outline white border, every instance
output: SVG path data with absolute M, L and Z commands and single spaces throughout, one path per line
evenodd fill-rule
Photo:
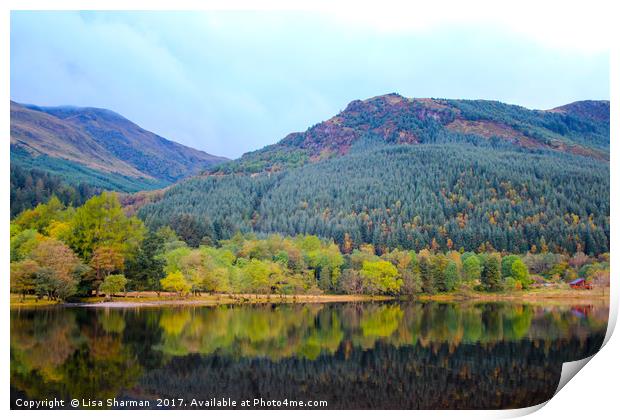
M 1 74 L 0 93 L 4 100 L 0 104 L 1 114 L 0 119 L 6 143 L 0 155 L 3 181 L 0 188 L 2 218 L 9 222 L 9 156 L 8 139 L 10 128 L 9 118 L 10 78 L 9 72 L 10 24 L 10 10 L 90 9 L 95 10 L 152 10 L 247 9 L 277 10 L 286 9 L 337 12 L 354 16 L 362 9 L 372 18 L 373 11 L 384 12 L 387 7 L 397 7 L 396 14 L 407 13 L 419 14 L 433 7 L 429 1 L 407 2 L 383 0 L 377 9 L 368 8 L 369 1 L 346 1 L 330 2 L 326 0 L 302 1 L 264 0 L 260 2 L 246 0 L 220 1 L 178 0 L 174 1 L 150 0 L 118 0 L 98 1 L 57 0 L 53 2 L 40 0 L 3 1 L 3 12 L 0 16 L 0 42 Z M 388 415 L 393 417 L 442 418 L 500 418 L 520 416 L 536 411 L 533 417 L 548 416 L 566 419 L 609 418 L 616 412 L 620 346 L 620 341 L 616 337 L 611 339 L 598 355 L 548 403 L 541 406 L 518 410 L 478 411 L 392 411 Z M 520 23 L 527 29 L 528 22 L 542 14 L 550 21 L 563 18 L 563 13 L 570 9 L 573 19 L 583 13 L 584 22 L 596 29 L 608 30 L 608 41 L 612 48 L 611 94 L 612 110 L 612 131 L 611 150 L 612 162 L 618 162 L 619 121 L 618 108 L 613 105 L 619 97 L 617 77 L 620 73 L 617 44 L 613 45 L 611 40 L 620 38 L 615 20 L 620 14 L 612 1 L 539 1 L 527 0 L 509 2 L 471 1 L 443 2 L 441 6 L 446 12 L 452 8 L 458 11 L 452 16 L 472 10 L 488 19 L 505 19 L 505 10 L 510 9 L 511 18 Z M 3 382 L 0 403 L 8 412 L 9 406 L 9 287 L 8 222 L 0 225 L 4 245 L 2 249 L 2 276 L 5 292 L 1 295 L 5 306 L 0 313 L 4 346 L 0 347 L 4 363 L 1 364 Z M 196 418 L 217 417 L 222 420 L 245 416 L 274 419 L 291 417 L 291 412 L 281 411 L 244 412 L 226 411 L 188 411 L 181 415 Z M 12 417 L 26 419 L 43 415 L 48 418 L 81 418 L 86 415 L 96 418 L 109 418 L 110 412 L 60 411 L 39 413 L 22 411 L 8 413 Z M 615 275 L 620 255 L 612 252 L 612 286 L 611 290 L 612 310 L 607 340 L 617 319 L 619 281 Z M 620 191 L 620 170 L 611 164 L 611 214 L 618 214 Z M 122 418 L 136 417 L 163 418 L 172 413 L 162 412 L 122 411 L 113 414 Z M 297 418 L 334 417 L 342 415 L 335 411 L 298 411 L 293 414 Z M 344 414 L 362 418 L 374 417 L 378 414 L 370 410 Z M 617 224 L 611 223 L 612 249 L 619 234 Z

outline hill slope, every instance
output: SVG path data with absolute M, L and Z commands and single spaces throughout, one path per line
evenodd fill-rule
M 609 101 L 584 101 L 547 111 L 539 111 L 493 101 L 431 99 L 427 98 L 413 99 L 405 98 L 397 94 L 389 94 L 364 100 L 353 101 L 339 114 L 300 133 L 291 133 L 278 143 L 245 155 L 239 159 L 216 167 L 215 171 L 251 173 L 277 170 L 287 167 L 294 167 L 347 153 L 352 144 L 362 139 L 378 140 L 391 144 L 469 143 L 483 145 L 492 143 L 510 145 L 533 150 L 556 150 L 603 160 L 609 160 Z
M 301 133 L 290 134 L 278 143 L 219 166 L 204 176 L 181 182 L 139 210 L 138 215 L 153 227 L 169 224 L 195 246 L 206 236 L 211 240 L 227 239 L 237 231 L 287 234 L 308 233 L 333 238 L 346 250 L 364 243 L 372 243 L 380 249 L 399 247 L 418 249 L 426 247 L 473 250 L 482 247 L 523 253 L 533 246 L 554 251 L 601 253 L 609 250 L 609 116 L 602 118 L 610 103 L 592 101 L 548 111 L 533 111 L 499 102 L 410 99 L 391 94 L 362 101 L 354 101 L 340 114 Z
M 215 164 L 226 160 L 165 139 L 141 128 L 125 118 L 109 110 L 94 108 L 62 107 L 39 107 L 11 102 L 11 155 L 14 163 L 72 177 L 79 181 L 93 182 L 108 189 L 133 190 L 163 186 L 206 169 Z M 108 177 L 111 181 L 105 186 Z

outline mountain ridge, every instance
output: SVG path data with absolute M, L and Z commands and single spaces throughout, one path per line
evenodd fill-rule
M 417 144 L 434 142 L 438 136 L 475 136 L 488 141 L 500 141 L 528 149 L 556 151 L 591 157 L 601 160 L 609 160 L 609 141 L 605 131 L 609 132 L 609 101 L 579 101 L 549 110 L 532 110 L 516 105 L 505 104 L 498 101 L 480 100 L 463 100 L 428 98 L 406 98 L 394 92 L 362 100 L 353 100 L 338 114 L 301 132 L 290 133 L 278 142 L 255 151 L 246 153 L 240 158 L 216 167 L 212 172 L 251 172 L 270 171 L 345 154 L 356 141 L 369 136 L 388 143 L 401 144 Z
M 35 158 L 42 155 L 52 158 L 70 161 L 101 172 L 116 174 L 128 177 L 157 180 L 163 183 L 171 183 L 189 175 L 195 174 L 214 164 L 228 160 L 171 141 L 142 128 L 116 112 L 101 108 L 65 106 L 57 107 L 43 107 L 35 105 L 24 105 L 11 100 L 11 149 L 21 149 Z

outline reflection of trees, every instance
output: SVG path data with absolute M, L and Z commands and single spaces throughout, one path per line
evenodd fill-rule
M 124 324 L 123 317 L 116 313 L 103 314 L 110 317 L 98 321 L 95 312 L 57 309 L 30 311 L 17 311 L 11 313 L 11 384 L 31 398 L 47 398 L 55 396 L 63 398 L 106 398 L 116 396 L 120 390 L 131 386 L 141 374 L 141 369 L 134 355 L 122 345 L 121 334 Z
M 80 345 L 83 340 L 76 327 L 75 313 L 68 311 L 25 311 L 11 313 L 11 353 L 17 364 L 24 372 L 38 370 L 42 376 L 53 380 L 58 375 L 57 369 Z
M 126 325 L 124 317 L 122 313 L 118 311 L 106 311 L 105 316 L 101 316 L 98 318 L 104 330 L 109 333 L 122 333 L 124 330 Z
M 214 309 L 196 308 L 166 309 L 162 311 L 160 321 L 163 334 L 162 341 L 156 348 L 169 355 L 181 355 L 193 353 L 210 354 L 215 352 L 246 357 L 267 357 L 275 359 L 303 354 L 318 356 L 312 349 L 319 348 L 319 353 L 324 347 L 334 352 L 342 339 L 337 313 L 321 312 L 321 305 L 291 305 L 285 306 L 258 305 L 252 306 L 219 307 Z
M 259 305 L 236 305 L 207 308 L 194 307 L 124 310 L 55 309 L 11 312 L 11 385 L 30 398 L 65 397 L 106 398 L 125 394 L 129 390 L 170 397 L 245 396 L 324 398 L 341 407 L 425 408 L 492 407 L 516 406 L 543 401 L 555 390 L 561 362 L 585 357 L 598 350 L 606 328 L 607 308 L 536 307 L 516 304 L 355 303 L 349 304 Z
M 322 354 L 335 355 L 341 347 L 346 354 L 353 347 L 372 350 L 379 342 L 395 346 L 416 345 L 435 348 L 447 343 L 452 351 L 461 344 L 484 344 L 493 345 L 503 341 L 530 340 L 541 339 L 543 343 L 555 339 L 577 335 L 583 339 L 589 336 L 593 329 L 604 329 L 605 323 L 598 324 L 588 318 L 578 319 L 565 308 L 546 310 L 524 305 L 497 303 L 473 304 L 394 304 L 360 303 L 324 305 L 246 305 L 211 308 L 168 308 L 158 311 L 161 340 L 154 348 L 169 356 L 180 356 L 192 354 L 210 355 L 215 353 L 236 358 L 264 357 L 275 361 L 290 357 L 300 357 L 314 360 Z
M 392 334 L 398 327 L 403 317 L 403 312 L 399 305 L 384 305 L 379 307 L 375 306 L 365 312 L 360 323 L 362 333 L 365 337 L 369 336 L 378 337 L 390 337 Z

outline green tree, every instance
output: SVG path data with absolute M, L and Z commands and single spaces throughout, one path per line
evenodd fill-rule
M 511 275 L 516 281 L 520 283 L 523 288 L 527 288 L 531 283 L 530 276 L 527 267 L 523 261 L 518 257 L 513 263 L 511 267 Z
M 455 289 L 455 288 L 460 282 L 460 276 L 457 264 L 453 261 L 450 261 L 447 266 L 445 270 L 445 282 L 447 291 L 451 291 Z
M 125 287 L 127 283 L 127 280 L 124 275 L 120 274 L 116 274 L 114 275 L 108 275 L 105 279 L 101 284 L 99 288 L 100 291 L 106 294 L 107 297 L 111 297 L 115 294 L 119 293 L 125 290 Z
M 476 280 L 480 279 L 481 273 L 481 266 L 479 258 L 475 255 L 472 255 L 465 259 L 463 265 L 464 281 L 470 283 Z
M 508 255 L 502 258 L 501 266 L 501 270 L 502 278 L 510 277 L 514 277 L 512 271 L 512 266 L 515 261 L 520 258 L 516 255 Z
M 40 234 L 34 229 L 26 229 L 10 237 L 10 261 L 19 261 L 25 259 L 32 251 L 44 238 L 44 236 Z
M 35 293 L 38 298 L 43 298 L 41 297 L 46 296 L 51 300 L 56 300 L 56 291 L 58 288 L 59 282 L 54 272 L 51 268 L 47 267 L 41 267 L 36 273 L 34 285 L 35 287 Z
M 82 207 L 78 208 L 70 222 L 70 233 L 68 237 L 68 243 L 80 257 L 89 261 L 96 248 L 102 246 L 108 246 L 119 250 L 126 259 L 132 258 L 137 250 L 145 235 L 145 229 L 143 223 L 135 217 L 127 217 L 122 208 L 115 193 L 104 192 L 100 195 L 89 199 Z
M 54 220 L 59 220 L 64 209 L 64 206 L 56 196 L 52 196 L 47 203 L 38 205 L 33 209 L 24 211 L 14 219 L 13 223 L 21 230 L 33 229 L 43 234 L 48 234 L 47 229 Z
M 490 254 L 485 261 L 483 269 L 481 276 L 481 280 L 483 285 L 487 290 L 492 291 L 496 291 L 501 288 L 501 284 L 500 257 L 496 254 Z
M 132 290 L 157 290 L 160 285 L 160 281 L 165 275 L 164 269 L 165 261 L 161 255 L 164 251 L 165 239 L 164 235 L 159 232 L 149 232 L 140 246 L 134 258 L 127 261 L 127 266 L 125 270 L 125 274 L 129 279 L 128 287 Z

